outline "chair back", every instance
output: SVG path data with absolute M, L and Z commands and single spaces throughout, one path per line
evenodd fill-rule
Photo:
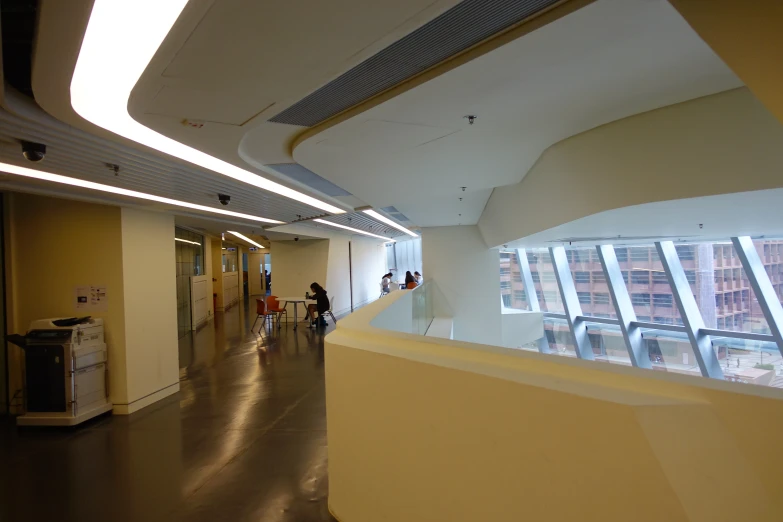
M 273 310 L 278 310 L 280 306 L 277 296 L 276 296 L 271 295 L 266 297 L 266 302 L 268 309 Z
M 257 307 L 257 315 L 265 315 L 266 308 L 265 305 L 264 301 L 260 299 L 256 299 Z
M 333 306 L 334 298 L 336 297 L 332 296 L 330 299 L 330 306 L 328 311 L 330 312 L 333 311 Z
M 413 289 L 417 287 L 417 284 L 414 282 L 408 282 L 406 286 L 407 289 Z

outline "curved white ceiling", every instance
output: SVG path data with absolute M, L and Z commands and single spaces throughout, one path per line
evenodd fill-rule
M 86 30 L 70 87 L 71 103 L 75 111 L 91 123 L 131 140 L 223 175 L 331 213 L 343 213 L 342 209 L 269 180 L 165 136 L 143 125 L 132 118 L 127 109 L 131 91 L 189 0 L 96 0 Z
M 519 182 L 547 147 L 568 137 L 621 118 L 740 86 L 740 82 L 666 1 L 600 0 L 303 141 L 294 151 L 296 161 L 376 207 L 393 205 L 422 227 L 476 223 L 493 189 Z M 463 117 L 471 114 L 479 116 L 473 126 Z M 558 198 L 556 194 L 542 194 L 541 198 Z

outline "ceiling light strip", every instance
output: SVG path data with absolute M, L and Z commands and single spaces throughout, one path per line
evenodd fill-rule
M 172 199 L 135 191 L 92 182 L 60 175 L 4 163 L 0 163 L 0 171 L 14 175 L 98 191 L 110 193 L 128 197 L 147 200 L 174 206 L 186 208 L 217 214 L 225 215 L 264 223 L 283 224 L 281 221 L 240 213 Z
M 235 231 L 228 231 L 228 233 L 233 235 L 238 238 L 243 240 L 250 244 L 259 248 L 265 248 L 265 247 L 258 243 L 252 240 L 240 233 Z
M 201 243 L 180 238 L 176 238 L 175 236 L 175 241 L 186 243 L 194 245 L 201 246 Z
M 242 182 L 295 200 L 333 214 L 340 214 L 346 211 L 260 176 L 169 138 L 143 125 L 132 118 L 127 109 L 131 92 L 161 44 L 180 15 L 188 0 L 96 0 L 86 30 L 70 87 L 72 108 L 84 119 L 104 129 L 141 144 Z
M 312 221 L 322 224 L 351 231 L 360 234 L 377 238 L 385 240 L 388 242 L 395 242 L 396 240 L 368 232 L 336 223 L 331 222 L 320 219 L 315 219 Z
M 388 218 L 371 209 L 369 209 L 362 211 L 366 214 L 374 218 L 375 219 L 395 228 L 413 237 L 419 237 L 417 234 Z

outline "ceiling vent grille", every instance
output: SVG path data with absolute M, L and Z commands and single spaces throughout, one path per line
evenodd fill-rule
M 284 175 L 299 182 L 324 194 L 330 196 L 351 196 L 349 192 L 336 185 L 330 181 L 318 175 L 297 163 L 286 163 L 284 164 L 271 164 L 267 166 Z
M 560 0 L 465 0 L 351 69 L 272 118 L 271 122 L 310 127 L 320 123 L 418 74 L 468 48 L 558 2 Z

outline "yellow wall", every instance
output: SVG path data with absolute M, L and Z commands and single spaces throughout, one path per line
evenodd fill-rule
M 167 214 L 32 195 L 8 193 L 7 245 L 9 261 L 6 267 L 8 284 L 9 332 L 24 333 L 33 319 L 90 315 L 104 318 L 110 370 L 110 396 L 115 413 L 128 414 L 178 390 L 179 386 L 176 307 L 174 225 L 173 217 Z M 103 285 L 107 288 L 108 308 L 106 312 L 76 310 L 75 291 L 78 286 Z M 14 392 L 21 387 L 21 354 L 15 349 L 12 358 Z
M 478 224 L 487 246 L 495 247 L 602 211 L 651 202 L 783 187 L 783 127 L 745 87 L 648 112 L 611 123 L 562 141 L 549 148 L 519 184 L 497 188 L 493 191 Z
M 115 403 L 115 412 L 130 413 L 179 390 L 179 377 L 176 304 L 174 219 L 172 215 L 122 208 L 121 212 L 122 232 L 122 266 L 125 294 L 125 316 L 126 360 L 128 393 L 127 408 Z
M 121 222 L 121 208 L 24 194 L 7 193 L 9 236 L 6 240 L 10 263 L 6 266 L 9 282 L 7 301 L 9 314 L 8 333 L 26 333 L 31 320 L 54 317 L 69 317 L 86 314 L 75 309 L 75 291 L 78 286 L 104 285 L 108 288 L 108 312 L 88 312 L 92 316 L 104 318 L 106 339 L 109 354 L 111 401 L 124 403 L 128 401 L 125 367 L 125 322 Z M 11 386 L 12 394 L 22 387 L 19 372 L 12 371 Z M 18 349 L 12 348 L 11 370 L 18 369 L 21 355 Z
M 272 282 L 273 294 L 279 297 L 292 296 L 304 296 L 305 292 L 310 292 L 309 284 L 316 282 L 326 287 L 329 246 L 330 239 L 319 239 L 317 240 L 283 241 L 272 241 L 270 248 L 274 268 Z
M 739 2 L 735 0 L 669 0 L 691 26 L 779 120 L 783 122 L 783 36 L 780 29 L 783 24 L 783 3 L 778 0 L 755 0 L 747 2 Z
M 723 383 L 524 352 L 500 353 L 441 340 L 429 344 L 401 334 L 375 335 L 339 326 L 326 340 L 327 417 L 329 437 L 329 506 L 342 522 L 404 521 L 534 521 L 659 522 L 777 521 L 783 519 L 780 434 L 783 429 L 783 395 L 777 390 L 754 390 L 746 385 Z
M 213 285 L 213 293 L 216 294 L 216 312 L 224 310 L 223 296 L 222 247 L 222 242 L 220 238 L 216 238 L 211 241 L 211 254 L 207 254 L 211 258 Z

